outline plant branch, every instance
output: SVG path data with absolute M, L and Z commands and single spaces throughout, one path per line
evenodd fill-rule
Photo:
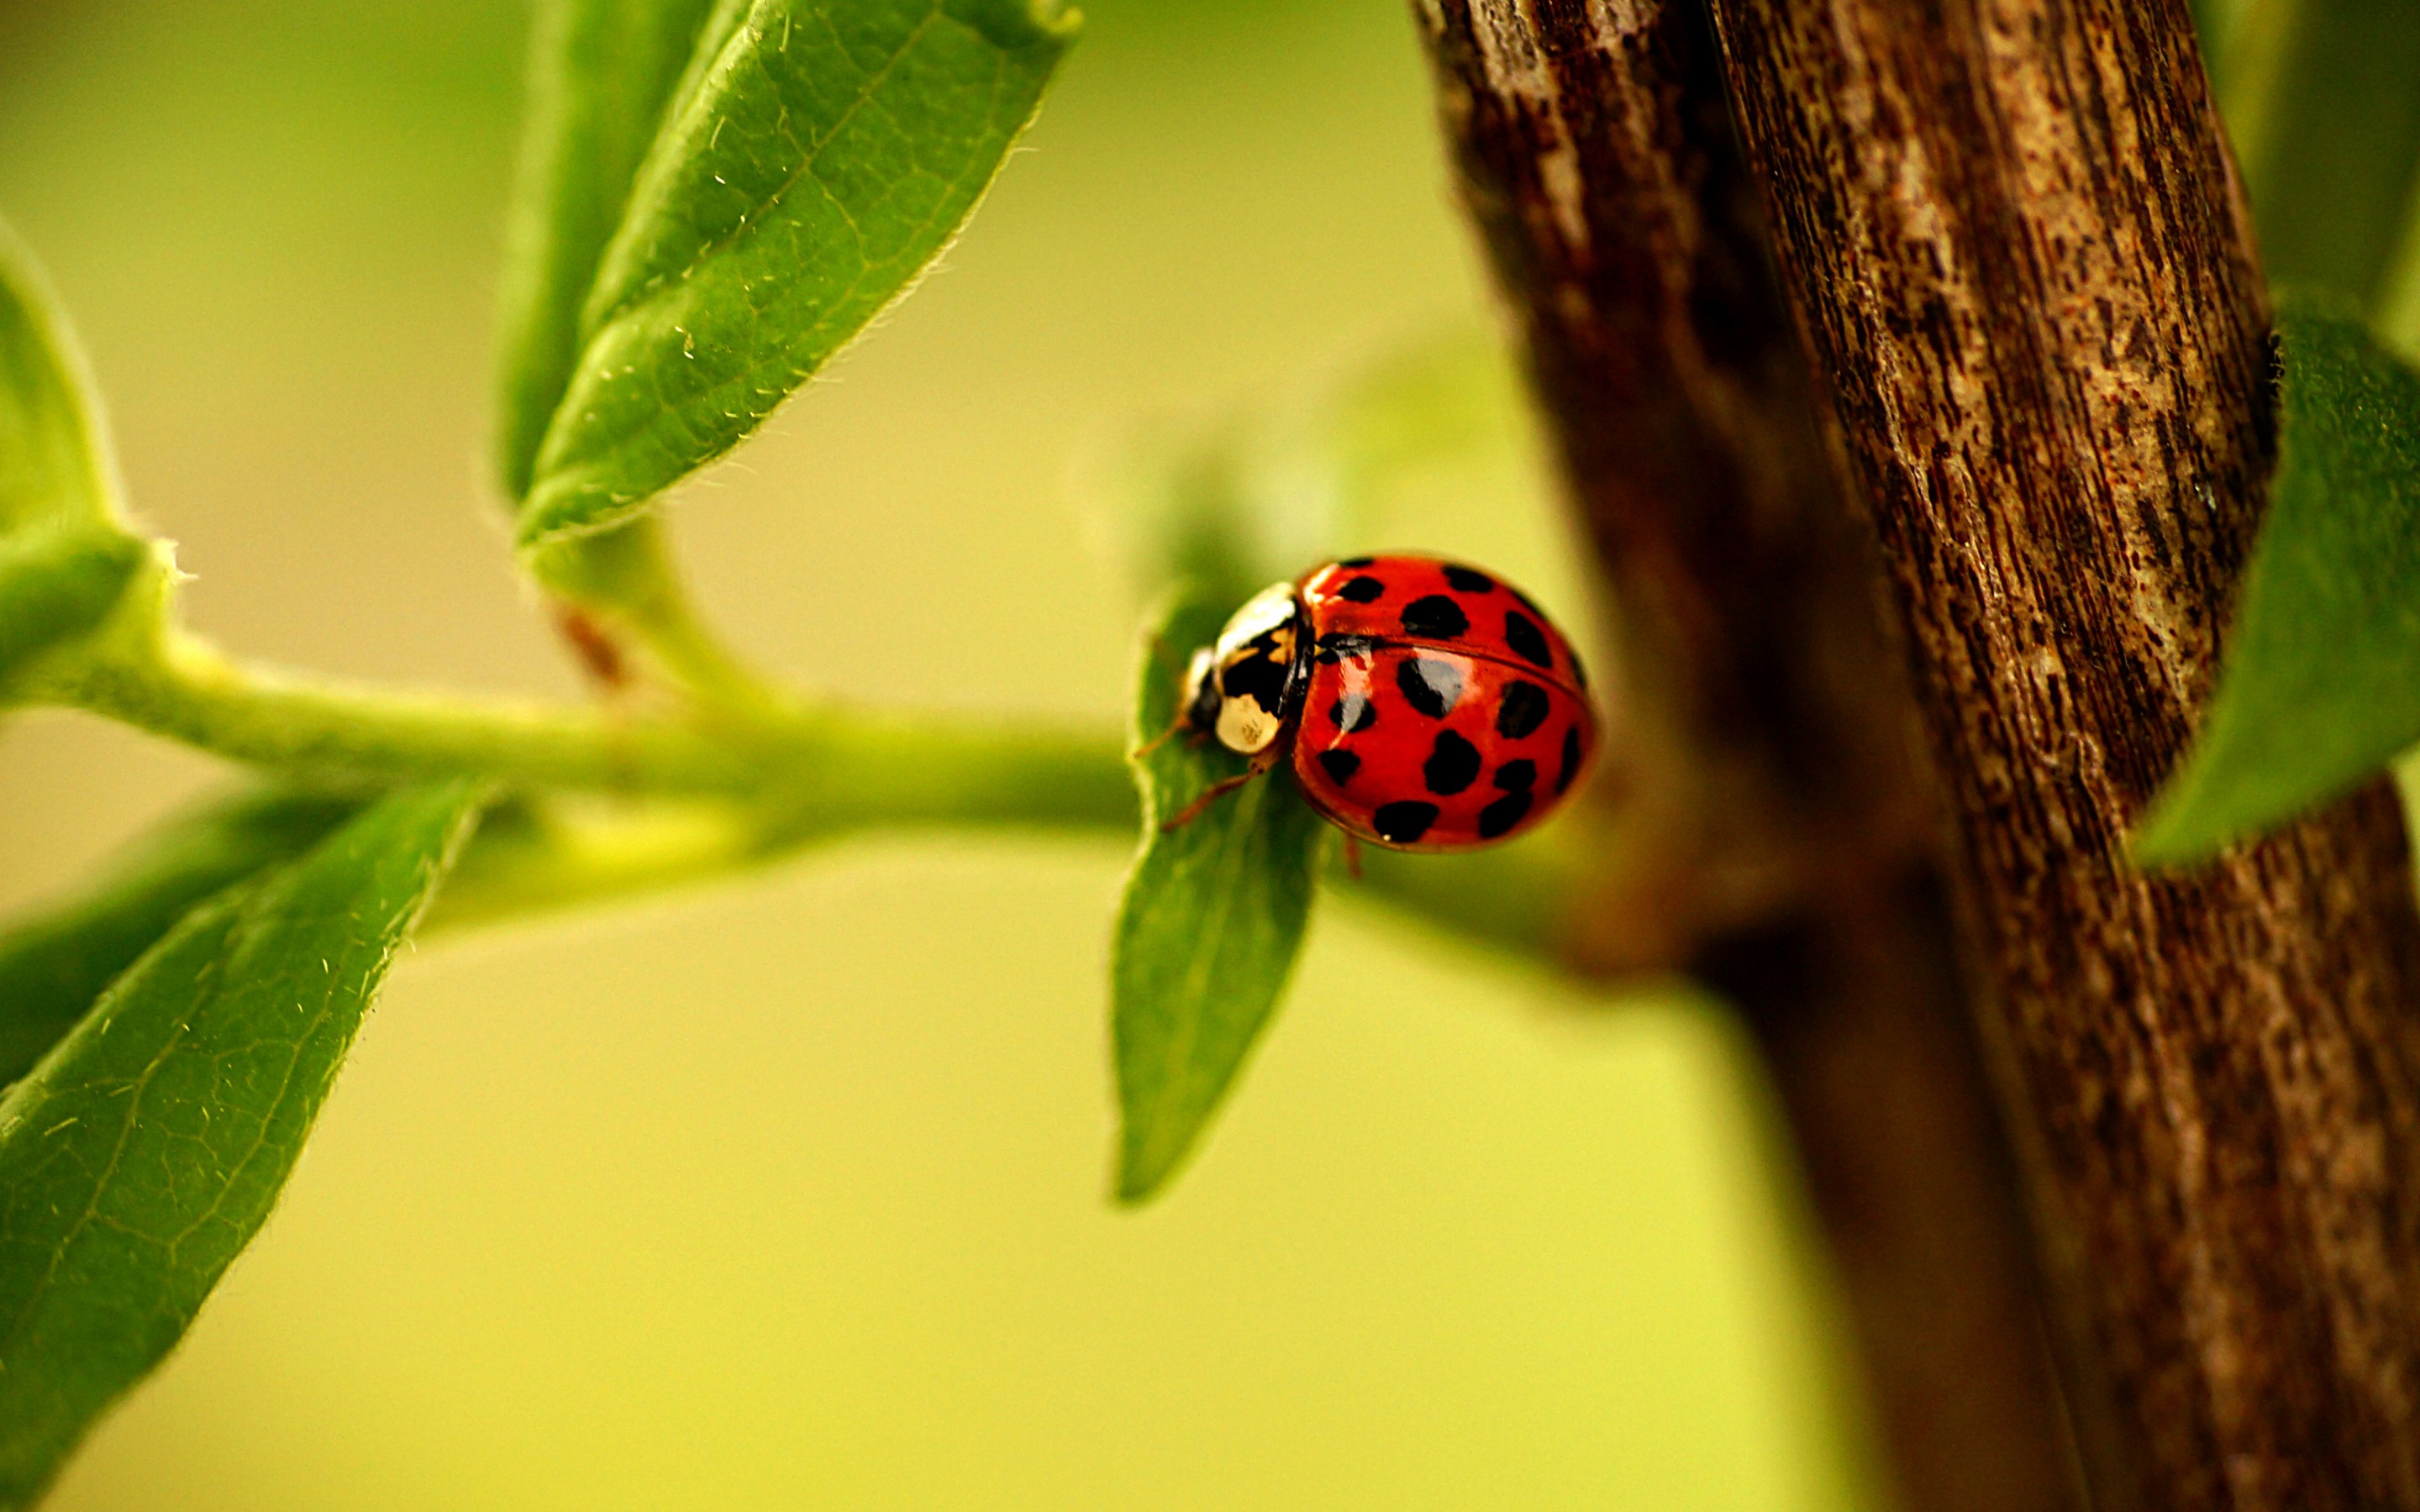
M 661 716 L 349 685 L 239 662 L 190 633 L 144 631 L 109 638 L 48 668 L 23 692 L 33 701 L 88 711 L 235 761 L 322 782 L 373 786 L 467 774 L 500 779 L 515 796 L 490 815 L 442 895 L 435 918 L 446 928 L 648 892 L 751 868 L 848 834 L 923 828 L 1043 830 L 1131 838 L 1139 811 L 1120 741 L 1109 731 L 908 714 L 806 701 L 773 691 Z M 1568 847 L 1534 841 L 1511 852 L 1464 857 L 1373 856 L 1360 891 L 1476 940 L 1535 957 L 1556 953 L 1551 928 L 1585 868 Z
M 1629 766 L 1600 800 L 1599 880 L 1566 951 L 1584 967 L 1618 971 L 1661 959 L 1688 968 L 1744 1013 L 1774 1082 L 1840 1281 L 1902 1503 L 1917 1512 L 1977 1508 L 2036 1512 L 2072 1504 L 2023 1231 L 1964 1009 L 1933 848 L 1928 779 L 1912 753 L 1914 711 L 1876 614 L 1874 552 L 1831 482 L 1805 363 L 1772 276 L 1754 187 L 1733 141 L 1713 41 L 1696 5 L 1654 0 L 1419 0 L 1463 189 L 1521 333 L 1573 493 L 1606 571 L 1621 634 L 1616 747 Z
M 1974 949 L 1992 989 L 1977 1003 L 2054 1295 L 2096 1505 L 2150 1510 L 2420 1508 L 2420 926 L 2401 815 L 2384 782 L 2186 875 L 2146 877 L 2129 859 L 2127 833 L 2181 748 L 2211 684 L 2228 600 L 2257 525 L 2269 454 L 2264 286 L 2183 6 L 2119 0 L 1964 0 L 1926 8 L 1876 0 L 1713 0 L 1738 121 L 1766 196 L 1785 283 L 1839 420 L 1850 471 L 1876 523 L 1926 724 L 1964 845 Z
M 791 824 L 823 823 L 836 813 L 861 813 L 870 823 L 1019 820 L 1044 825 L 1132 825 L 1135 802 L 1116 741 L 1109 735 L 826 706 L 783 705 L 659 717 L 365 687 L 295 676 L 234 662 L 196 637 L 175 631 L 132 654 L 114 644 L 49 672 L 30 691 L 41 701 L 85 709 L 228 758 L 275 769 L 380 782 L 460 775 L 489 776 L 523 789 L 577 789 L 609 794 L 710 795 L 745 799 Z

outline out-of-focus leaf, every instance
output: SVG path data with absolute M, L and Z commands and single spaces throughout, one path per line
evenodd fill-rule
M 2353 316 L 2304 300 L 2283 302 L 2277 322 L 2282 360 L 2278 462 L 2266 521 L 2244 578 L 2225 667 L 2193 748 L 2155 804 L 2135 848 L 2147 865 L 2193 860 L 2347 789 L 2420 738 L 2420 376 L 2377 346 Z
M 439 882 L 477 809 L 472 785 L 450 783 L 403 791 L 380 801 L 294 862 L 198 906 L 116 981 L 94 1011 L 0 1100 L 0 1507 L 23 1507 L 36 1498 L 98 1413 L 142 1378 L 173 1347 L 221 1274 L 269 1215 L 373 995 Z
M 117 488 L 107 443 L 81 356 L 70 332 L 32 257 L 5 225 L 0 225 L 0 539 L 41 530 L 99 527 L 116 518 Z
M 2242 0 L 2192 0 L 2192 13 L 2206 70 L 2215 90 L 2224 98 L 2227 85 L 2226 61 L 2231 35 Z
M 120 601 L 150 554 L 147 545 L 106 522 L 0 535 L 0 687 L 42 654 L 98 628 Z
M 1159 827 L 1213 782 L 1245 770 L 1243 761 L 1212 743 L 1198 745 L 1179 734 L 1134 761 L 1145 803 L 1143 848 L 1126 886 L 1112 944 L 1113 1038 L 1122 1122 L 1116 1196 L 1138 1203 L 1158 1191 L 1193 1149 L 1264 1026 L 1294 964 L 1308 924 L 1317 857 L 1326 830 L 1282 766 L 1218 800 L 1180 829 Z M 1214 640 L 1226 615 L 1223 601 L 1183 591 L 1151 624 L 1144 639 L 1136 701 L 1135 744 L 1140 748 L 1167 730 L 1175 717 L 1184 671 L 1192 650 Z
M 650 148 L 583 315 L 582 356 L 540 447 L 520 533 L 525 547 L 603 529 L 632 517 L 686 474 L 731 448 L 908 285 L 954 235 L 994 176 L 1072 36 L 1073 23 L 1047 0 L 753 0 Z
M 1178 581 L 1194 583 L 1211 599 L 1239 604 L 1262 586 L 1302 570 L 1296 558 L 1333 555 L 1323 497 L 1289 498 L 1295 508 L 1279 516 L 1264 475 L 1261 428 L 1237 416 L 1204 426 L 1172 423 L 1144 427 L 1091 461 L 1079 488 L 1091 534 L 1139 606 L 1156 604 Z M 1282 549 L 1272 539 L 1285 526 L 1311 536 L 1316 546 L 1309 551 Z
M 541 8 L 535 29 L 522 161 L 504 268 L 495 467 L 509 498 L 518 501 L 527 490 L 540 440 L 569 379 L 579 349 L 581 316 L 607 243 L 621 221 L 635 174 L 688 68 L 715 0 L 551 0 Z
M 2280 286 L 2323 287 L 2370 307 L 2385 285 L 2420 167 L 2420 23 L 2406 0 L 2249 0 L 2226 27 L 2221 98 L 2257 223 L 2263 264 Z
M 168 819 L 90 888 L 0 931 L 0 1085 L 20 1078 L 88 1011 L 113 980 L 164 934 L 189 909 L 212 894 L 301 854 L 361 807 L 359 800 L 298 791 L 255 789 L 219 798 Z
M 1143 603 L 1155 602 L 1171 582 L 1190 579 L 1235 599 L 1336 556 L 1406 548 L 1458 554 L 1517 578 L 1565 615 L 1581 594 L 1523 386 L 1500 338 L 1458 323 L 1388 347 L 1308 392 L 1274 402 L 1258 395 L 1221 413 L 1149 424 L 1096 455 L 1079 481 L 1089 534 Z

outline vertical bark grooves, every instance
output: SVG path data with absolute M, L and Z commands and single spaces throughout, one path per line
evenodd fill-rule
M 2104 1506 L 2420 1508 L 2420 931 L 2399 810 L 2381 783 L 2277 837 L 2180 877 L 2147 879 L 2127 863 L 2124 832 L 2178 752 L 2210 679 L 2228 594 L 2256 527 L 2268 450 L 2262 285 L 2181 0 L 1712 0 L 1741 133 L 1762 177 L 1786 285 L 1838 418 L 1851 471 L 1873 515 L 1931 740 L 1964 845 L 1976 953 L 1988 968 L 1983 1020 L 2055 1291 L 2082 1345 L 2080 1387 L 2112 1411 L 2116 1434 L 2093 1469 Z
M 1935 866 L 1931 791 L 1914 759 L 1914 706 L 1882 626 L 1873 546 L 1835 489 L 1799 342 L 1769 266 L 1758 189 L 1734 144 L 1714 44 L 1699 4 L 1662 0 L 1416 0 L 1466 197 L 1523 338 L 1571 486 L 1612 583 L 1621 636 L 1616 745 L 1629 768 L 1616 822 L 1623 879 L 1582 912 L 1576 964 L 1616 971 L 1646 950 L 1690 966 L 1740 1007 L 1764 1053 L 1840 1277 L 1903 1503 L 1913 1512 L 2043 1512 L 2074 1504 L 2022 1227 L 1968 1022 Z M 1642 948 L 1638 919 L 1659 924 Z

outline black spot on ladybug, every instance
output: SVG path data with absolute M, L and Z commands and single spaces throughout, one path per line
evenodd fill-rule
M 1526 791 L 1534 784 L 1537 773 L 1535 764 L 1527 758 L 1508 762 L 1498 767 L 1492 779 L 1495 787 L 1508 792 Z
M 1493 840 L 1507 834 L 1522 821 L 1533 802 L 1529 793 L 1523 791 L 1511 793 L 1486 806 L 1481 812 L 1479 820 L 1479 833 L 1481 839 Z
M 1327 717 L 1331 723 L 1347 734 L 1368 730 L 1377 722 L 1377 710 L 1371 701 L 1359 693 L 1347 693 L 1337 699 L 1330 706 Z
M 1448 565 L 1443 568 L 1443 574 L 1450 586 L 1459 592 L 1469 594 L 1485 594 L 1493 591 L 1496 586 L 1495 580 L 1485 575 L 1471 569 L 1456 565 Z
M 1360 604 L 1373 603 L 1384 595 L 1387 587 L 1382 580 L 1374 577 L 1359 576 L 1349 580 L 1336 590 L 1337 596 Z
M 1329 779 L 1340 785 L 1346 783 L 1359 769 L 1361 761 L 1358 755 L 1349 750 L 1332 748 L 1319 752 L 1316 759 Z
M 1368 556 L 1342 559 L 1336 564 L 1342 567 L 1357 569 L 1372 565 L 1375 559 Z
M 1402 612 L 1401 622 L 1404 635 L 1423 639 L 1453 639 L 1466 634 L 1469 628 L 1468 617 L 1452 599 L 1441 594 L 1432 594 L 1414 600 Z
M 1579 734 L 1576 726 L 1566 730 L 1561 746 L 1559 768 L 1554 785 L 1556 793 L 1559 795 L 1567 790 L 1576 774 L 1580 762 L 1581 753 Z
M 1315 648 L 1315 659 L 1322 664 L 1332 665 L 1346 659 L 1368 659 L 1375 650 L 1377 643 L 1373 637 L 1348 632 L 1329 632 L 1319 637 Z
M 1432 751 L 1423 765 L 1423 781 L 1429 791 L 1441 795 L 1458 795 L 1470 786 L 1481 770 L 1482 761 L 1477 748 L 1469 741 L 1450 730 L 1439 732 Z
M 1522 739 L 1536 731 L 1551 712 L 1551 700 L 1544 689 L 1534 684 L 1515 679 L 1506 687 L 1500 696 L 1495 720 L 1496 733 L 1509 739 Z
M 1379 838 L 1391 843 L 1405 844 L 1417 842 L 1438 817 L 1440 810 L 1436 805 L 1419 801 L 1396 801 L 1380 806 L 1372 816 L 1373 828 Z
M 1508 610 L 1505 619 L 1505 640 L 1512 650 L 1527 660 L 1542 668 L 1551 670 L 1554 664 L 1552 650 L 1536 622 L 1518 610 Z
M 1450 712 L 1462 693 L 1463 680 L 1461 670 L 1450 661 L 1417 656 L 1405 658 L 1397 668 L 1397 683 L 1400 690 L 1417 711 L 1432 718 L 1443 718 Z

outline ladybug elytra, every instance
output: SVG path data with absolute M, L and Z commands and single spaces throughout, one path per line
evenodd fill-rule
M 1435 558 L 1407 554 L 1344 559 L 1262 591 L 1236 611 L 1213 645 L 1195 652 L 1187 677 L 1179 722 L 1251 760 L 1250 773 L 1214 786 L 1170 825 L 1183 824 L 1216 795 L 1290 757 L 1301 792 L 1317 811 L 1353 837 L 1397 850 L 1434 852 L 1473 848 L 1509 838 L 1538 823 L 1572 789 L 1594 752 L 1598 732 L 1583 672 L 1567 639 L 1525 595 L 1479 570 Z

